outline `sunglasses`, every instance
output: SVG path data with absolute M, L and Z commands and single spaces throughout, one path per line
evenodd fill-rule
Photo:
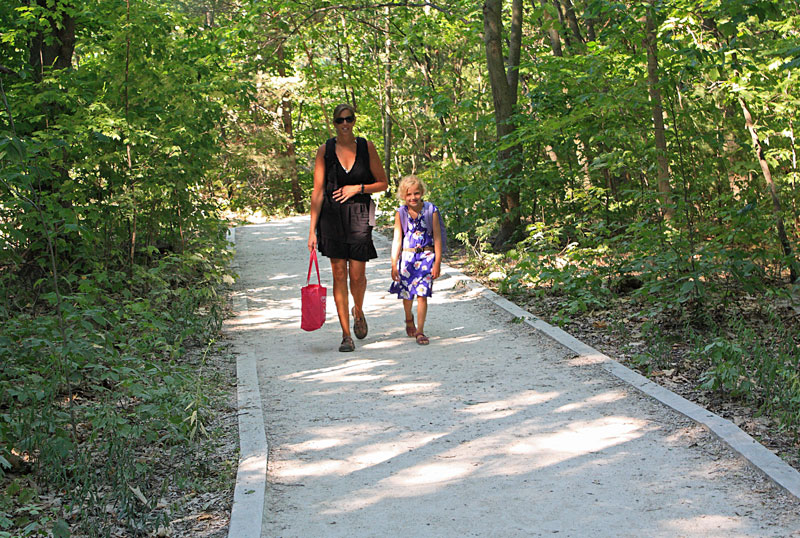
M 334 121 L 336 124 L 341 124 L 345 122 L 349 123 L 353 123 L 355 120 L 355 116 L 351 115 L 350 116 L 342 117 L 335 118 Z

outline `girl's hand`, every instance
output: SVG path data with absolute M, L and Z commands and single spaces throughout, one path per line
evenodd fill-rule
M 308 246 L 309 252 L 311 252 L 315 250 L 317 246 L 317 238 L 315 233 L 310 233 L 309 236 L 308 242 Z
M 435 262 L 432 268 L 431 274 L 432 278 L 432 279 L 436 279 L 440 276 L 441 272 L 440 264 L 439 262 Z
M 333 192 L 333 199 L 339 203 L 343 203 L 354 196 L 360 193 L 361 189 L 361 185 L 347 185 L 340 188 Z
M 395 265 L 392 269 L 391 276 L 393 281 L 395 281 L 399 282 L 400 280 L 399 272 L 395 263 Z

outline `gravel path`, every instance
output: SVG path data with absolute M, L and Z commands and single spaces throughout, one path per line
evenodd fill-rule
M 371 332 L 351 353 L 338 353 L 340 334 L 333 304 L 329 263 L 322 257 L 323 284 L 329 287 L 328 321 L 322 329 L 308 334 L 299 329 L 299 288 L 304 285 L 308 256 L 306 244 L 308 216 L 238 228 L 236 238 L 240 293 L 247 297 L 248 321 L 237 328 L 240 352 L 255 355 L 269 456 L 261 535 L 265 537 L 371 537 L 656 536 L 800 536 L 800 505 L 695 423 L 628 386 L 596 364 L 575 361 L 573 353 L 524 324 L 517 323 L 509 313 L 466 286 L 458 272 L 448 270 L 435 284 L 426 329 L 432 344 L 423 348 L 405 335 L 401 302 L 386 292 L 390 284 L 389 243 L 376 236 L 380 258 L 368 264 L 368 288 L 365 310 Z

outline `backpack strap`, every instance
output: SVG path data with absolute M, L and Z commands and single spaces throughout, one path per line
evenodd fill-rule
M 402 205 L 398 208 L 398 212 L 400 220 L 402 234 L 403 238 L 402 237 L 403 248 L 405 248 L 405 237 L 408 226 L 408 209 L 406 205 Z
M 441 239 L 442 243 L 442 255 L 447 251 L 447 237 L 446 230 L 443 218 L 437 207 L 430 202 L 426 201 L 423 204 L 423 209 L 422 211 L 427 230 L 433 230 L 433 214 L 438 212 Z

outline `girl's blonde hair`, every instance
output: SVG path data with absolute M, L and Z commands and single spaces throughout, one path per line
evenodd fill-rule
M 414 175 L 408 175 L 401 179 L 397 189 L 396 196 L 401 202 L 404 202 L 406 194 L 409 188 L 415 185 L 419 187 L 423 196 L 425 195 L 427 188 L 423 180 Z

